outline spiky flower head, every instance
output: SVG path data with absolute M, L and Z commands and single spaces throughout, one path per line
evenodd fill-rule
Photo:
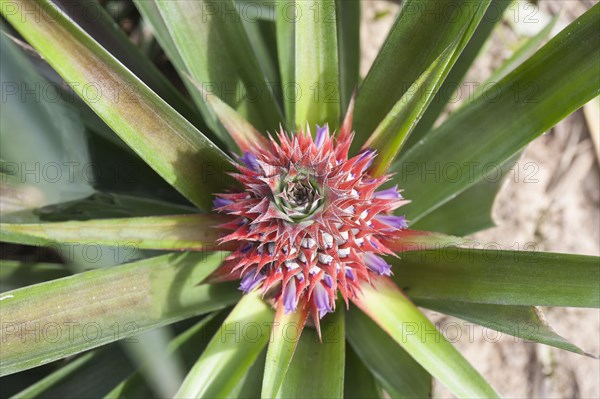
M 390 275 L 391 267 L 380 255 L 394 255 L 381 241 L 406 227 L 405 217 L 392 215 L 392 211 L 405 203 L 396 187 L 380 190 L 380 186 L 388 180 L 388 176 L 372 177 L 367 173 L 377 153 L 367 149 L 349 160 L 348 153 L 353 135 L 342 128 L 338 138 L 333 138 L 326 125 L 317 129 L 314 141 L 309 129 L 290 135 L 281 130 L 277 136 L 277 141 L 271 137 L 264 147 L 254 146 L 239 159 L 238 173 L 232 174 L 242 186 L 242 191 L 218 194 L 215 205 L 217 211 L 231 215 L 234 219 L 220 228 L 234 230 L 221 239 L 221 243 L 234 243 L 237 249 L 228 259 L 232 273 L 237 273 L 241 279 L 240 289 L 246 292 L 259 288 L 277 302 L 281 301 L 286 313 L 294 311 L 299 307 L 310 310 L 316 325 L 323 315 L 334 310 L 338 290 L 347 303 L 359 293 L 361 281 L 368 281 L 372 275 Z

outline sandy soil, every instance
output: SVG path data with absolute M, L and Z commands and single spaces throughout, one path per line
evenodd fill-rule
M 516 171 L 501 190 L 494 207 L 494 217 L 499 226 L 476 234 L 473 238 L 479 242 L 494 242 L 505 248 L 522 248 L 529 243 L 534 243 L 539 250 L 557 252 L 600 255 L 600 174 L 599 161 L 591 139 L 589 124 L 594 121 L 585 119 L 583 111 L 579 110 L 531 144 L 518 162 Z M 455 345 L 505 398 L 600 398 L 600 361 L 546 346 L 526 342 L 507 335 L 499 336 L 492 330 L 469 326 L 460 321 L 428 311 L 433 321 L 442 323 L 455 322 L 461 325 L 462 336 Z M 600 309 L 544 308 L 547 319 L 557 332 L 591 353 L 600 354 Z M 385 1 L 367 1 L 363 3 L 361 75 L 365 75 L 398 12 L 398 5 Z M 468 81 L 481 82 L 509 56 L 524 34 L 528 33 L 525 28 L 505 22 L 494 31 L 490 42 L 467 77 Z M 536 11 L 542 21 L 560 13 L 555 31 L 560 30 L 596 2 L 541 0 Z M 451 397 L 450 393 L 437 383 L 434 389 L 434 397 Z M 525 174 L 533 179 L 524 179 Z

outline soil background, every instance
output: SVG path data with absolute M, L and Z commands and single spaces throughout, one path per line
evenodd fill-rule
M 529 145 L 497 197 L 493 212 L 497 227 L 476 234 L 471 238 L 480 243 L 492 242 L 505 249 L 525 248 L 533 242 L 537 250 L 553 252 L 600 255 L 600 174 L 598 152 L 598 102 L 589 104 L 568 117 Z M 433 312 L 427 312 L 434 322 L 454 326 L 447 329 L 449 337 L 470 362 L 487 378 L 504 398 L 600 398 L 600 361 L 547 346 L 528 342 Z M 600 354 L 600 309 L 542 308 L 550 324 L 561 335 L 592 354 Z M 531 32 L 542 27 L 513 25 L 508 17 L 495 28 L 490 40 L 465 78 L 466 82 L 483 82 Z M 400 8 L 396 2 L 370 0 L 362 2 L 361 51 L 361 76 L 365 77 Z M 558 14 L 559 18 L 552 34 L 556 33 L 591 7 L 596 2 L 569 0 L 540 0 L 535 7 L 535 17 L 541 24 Z M 434 387 L 434 397 L 453 397 L 444 387 L 436 383 Z M 454 103 L 448 109 L 456 108 L 461 103 Z

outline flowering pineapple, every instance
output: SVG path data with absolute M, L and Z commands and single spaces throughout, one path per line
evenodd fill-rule
M 479 190 L 494 194 L 499 185 L 484 181 L 486 164 L 506 168 L 527 143 L 599 94 L 600 45 L 593 38 L 600 16 L 597 4 L 517 67 L 490 86 L 496 95 L 483 91 L 438 126 L 433 127 L 444 106 L 443 89 L 464 75 L 508 1 L 407 1 L 366 78 L 358 82 L 359 1 L 133 1 L 190 94 L 185 97 L 115 25 L 103 7 L 94 1 L 2 0 L 0 11 L 10 26 L 3 26 L 3 94 L 8 105 L 32 116 L 21 129 L 2 128 L 2 181 L 2 242 L 72 250 L 65 265 L 3 261 L 2 268 L 16 273 L 34 270 L 22 283 L 10 278 L 0 297 L 2 323 L 0 373 L 9 382 L 25 370 L 55 361 L 43 379 L 21 392 L 21 398 L 71 390 L 90 366 L 103 376 L 85 395 L 115 397 L 430 397 L 433 377 L 458 397 L 498 397 L 497 393 L 418 309 L 419 305 L 534 341 L 593 357 L 552 331 L 535 306 L 600 307 L 597 258 L 576 255 L 505 251 L 495 253 L 470 247 L 462 236 L 487 227 L 491 202 L 480 199 Z M 48 185 L 47 165 L 38 169 L 43 179 L 27 178 L 38 156 L 48 158 L 56 151 L 57 169 L 77 177 L 90 164 L 94 179 L 72 179 Z M 23 101 L 17 82 L 49 84 L 61 94 L 59 100 Z M 130 180 L 101 175 L 102 165 L 93 159 L 129 164 Z M 469 165 L 469 172 L 452 179 L 440 179 L 439 166 Z M 123 348 L 136 369 L 122 368 L 100 359 L 126 364 L 119 348 Z M 59 144 L 36 148 L 42 137 L 57 137 Z M 542 32 L 527 45 L 532 48 L 543 39 Z M 90 247 L 102 255 L 90 260 Z M 63 95 L 74 92 L 79 96 L 66 101 Z M 522 90 L 535 87 L 534 97 Z
M 235 177 L 244 189 L 240 192 L 221 194 L 215 201 L 218 211 L 232 215 L 233 219 L 221 227 L 230 229 L 234 232 L 222 238 L 220 242 L 237 242 L 239 249 L 232 253 L 227 261 L 235 264 L 231 272 L 239 272 L 242 280 L 240 288 L 247 293 L 260 284 L 263 294 L 277 286 L 276 301 L 282 301 L 285 312 L 295 312 L 299 306 L 310 310 L 317 327 L 320 317 L 334 311 L 338 289 L 346 303 L 360 292 L 360 281 L 369 281 L 371 276 L 391 275 L 391 266 L 379 255 L 394 255 L 393 251 L 385 246 L 385 240 L 398 234 L 407 226 L 403 216 L 395 216 L 391 213 L 404 202 L 396 187 L 376 191 L 388 178 L 371 178 L 366 171 L 373 162 L 375 152 L 367 149 L 349 160 L 347 153 L 353 137 L 347 124 L 335 142 L 331 137 L 329 127 L 317 127 L 315 141 L 308 130 L 289 137 L 283 131 L 278 135 L 279 144 L 271 138 L 269 143 L 258 138 L 256 147 L 251 148 L 241 157 L 240 174 Z

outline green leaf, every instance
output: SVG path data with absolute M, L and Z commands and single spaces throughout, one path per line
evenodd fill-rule
M 462 238 L 429 231 L 420 231 L 407 229 L 403 229 L 392 236 L 388 238 L 383 237 L 382 241 L 386 247 L 397 253 L 409 251 L 413 251 L 429 249 L 435 249 L 459 246 L 467 243 L 468 241 Z
M 187 371 L 192 368 L 197 358 L 201 354 L 208 344 L 209 340 L 218 330 L 224 318 L 224 311 L 212 313 L 180 334 L 171 341 L 167 349 L 171 355 L 181 360 Z M 117 399 L 118 398 L 147 398 L 154 395 L 141 373 L 139 369 L 125 379 L 105 396 L 105 398 Z
M 345 375 L 344 380 L 345 384 L 344 389 L 344 399 L 368 399 L 383 398 L 383 396 L 378 388 L 374 378 L 369 369 L 365 366 L 360 358 L 356 354 L 350 345 L 346 345 Z
M 70 273 L 65 265 L 50 263 L 30 263 L 21 261 L 5 260 L 0 260 L 0 292 L 2 292 L 59 278 L 68 276 Z
M 46 245 L 51 242 L 103 245 L 129 245 L 139 249 L 184 250 L 200 250 L 208 248 L 215 249 L 220 230 L 216 226 L 222 221 L 218 216 L 206 214 L 196 214 L 192 215 L 162 216 L 150 217 L 109 219 L 36 224 L 8 224 L 0 223 L 0 241 L 31 245 Z
M 468 235 L 495 226 L 491 213 L 492 209 L 497 193 L 501 186 L 502 180 L 496 182 L 482 181 L 469 188 L 454 198 L 432 212 L 426 215 L 410 226 L 425 231 L 434 229 L 440 232 L 462 236 Z
M 22 51 L 2 33 L 0 39 L 2 54 L 0 58 L 0 79 L 2 83 L 2 117 L 0 121 L 0 178 L 2 202 L 0 209 L 2 214 L 80 198 L 93 193 L 90 183 L 94 175 L 85 169 L 91 164 L 83 121 L 76 109 L 67 102 L 64 97 L 58 96 L 53 85 L 40 75 Z
M 146 216 L 164 216 L 187 214 L 198 212 L 198 209 L 190 205 L 181 205 L 150 198 L 106 192 L 97 192 L 92 195 L 79 200 L 71 201 L 43 207 L 35 210 L 35 214 L 39 217 L 40 220 L 53 222 L 60 221 L 85 221 L 93 219 L 103 219 L 137 217 Z
M 347 313 L 347 322 L 348 326 L 346 334 L 349 342 L 360 359 L 393 398 L 426 398 L 431 396 L 432 379 L 430 374 L 418 363 L 384 331 L 359 309 L 353 308 Z
M 255 127 L 236 111 L 218 97 L 214 95 L 205 92 L 199 83 L 193 82 L 198 91 L 202 93 L 206 96 L 206 102 L 211 110 L 216 116 L 226 130 L 237 146 L 243 153 L 257 146 L 265 148 L 269 142 L 257 131 Z
M 401 260 L 390 260 L 396 264 L 393 278 L 408 296 L 416 301 L 424 299 L 482 303 L 502 305 L 524 305 L 586 307 L 600 308 L 600 277 L 599 258 L 590 256 L 536 252 L 502 250 L 495 244 L 487 244 L 484 250 L 469 248 L 446 248 L 435 250 L 403 253 Z
M 254 2 L 241 6 L 239 0 L 236 3 L 241 17 L 242 23 L 258 62 L 267 81 L 273 84 L 272 92 L 277 96 L 277 101 L 281 100 L 280 96 L 281 90 L 279 76 L 277 67 L 276 34 L 275 24 L 273 22 L 257 19 L 263 12 L 273 14 L 274 5 L 267 0 L 264 0 L 265 6 L 271 8 L 271 10 L 258 11 L 255 15 L 252 10 L 260 3 Z
M 409 218 L 415 222 L 482 179 L 496 174 L 500 166 L 536 137 L 598 94 L 600 87 L 600 76 L 597 72 L 600 65 L 600 43 L 590 39 L 595 33 L 594 26 L 600 23 L 600 6 L 596 5 L 555 37 L 532 57 L 481 96 L 449 117 L 447 121 L 400 157 L 396 167 L 390 170 L 398 173 L 392 180 L 404 189 L 406 197 L 412 199 L 412 203 L 403 208 Z
M 294 74 L 295 68 L 295 24 L 293 23 L 295 19 L 295 0 L 280 0 L 275 3 L 275 16 L 277 49 L 279 69 L 282 85 L 286 127 L 291 130 L 295 130 L 295 123 L 294 110 L 297 97 L 301 93 L 296 93 L 295 78 Z
M 433 230 L 449 234 L 464 236 L 495 226 L 495 222 L 492 218 L 492 210 L 497 194 L 508 178 L 513 167 L 522 153 L 518 154 L 501 166 L 499 174 L 478 182 L 413 224 L 411 222 L 411 228 L 427 231 Z
M 161 176 L 197 206 L 207 208 L 211 206 L 212 193 L 219 191 L 232 182 L 224 172 L 231 169 L 228 157 L 180 115 L 169 106 L 99 45 L 47 0 L 4 1 L 2 11 L 4 16 L 46 59 L 51 65 L 116 133 Z
M 140 13 L 153 30 L 154 36 L 175 67 L 180 72 L 187 71 L 184 60 L 180 54 L 163 17 L 160 12 L 157 1 L 151 0 L 132 0 Z
M 239 399 L 255 399 L 260 397 L 261 393 L 261 388 L 265 365 L 266 351 L 266 347 L 259 355 L 256 360 L 249 369 L 232 392 L 231 397 Z
M 378 154 L 369 170 L 370 175 L 379 176 L 385 174 L 392 162 L 410 134 L 434 95 L 442 79 L 442 75 L 447 71 L 452 55 L 456 49 L 455 44 L 441 54 L 408 90 L 383 119 L 364 144 L 363 149 L 375 149 Z
M 82 398 L 101 397 L 116 383 L 127 374 L 132 372 L 132 367 L 123 351 L 116 345 L 111 345 L 107 347 L 86 353 L 74 359 L 67 360 L 66 364 L 30 386 L 26 389 L 14 395 L 10 399 L 55 398 L 73 399 Z
M 498 22 L 502 21 L 503 12 L 513 2 L 510 0 L 492 0 L 483 17 L 480 23 L 454 65 L 412 133 L 408 139 L 405 149 L 412 147 L 417 142 L 423 138 L 430 130 L 450 100 L 454 98 L 454 94 L 460 86 L 467 72 L 487 42 L 493 30 Z
M 398 17 L 371 68 L 361 85 L 356 100 L 356 107 L 354 127 L 356 134 L 352 149 L 357 152 L 369 136 L 409 88 L 450 45 L 482 8 L 487 8 L 489 1 L 477 2 L 477 8 L 473 8 L 473 2 L 468 0 L 443 0 L 432 2 L 425 0 L 408 0 L 403 6 Z
M 236 5 L 240 11 L 240 14 L 244 13 L 243 14 L 248 20 L 275 21 L 275 14 L 274 9 L 277 3 L 270 0 L 236 0 Z
M 351 98 L 358 85 L 360 61 L 360 18 L 361 14 L 360 9 L 361 4 L 359 0 L 336 0 L 336 13 L 337 33 L 340 85 L 341 114 L 345 115 Z
M 528 306 L 516 306 L 470 303 L 441 300 L 425 300 L 416 301 L 417 305 L 476 323 L 482 326 L 525 339 L 549 345 L 583 355 L 594 357 L 556 333 L 548 324 L 542 312 L 539 308 Z
M 168 347 L 173 337 L 173 329 L 169 326 L 159 328 L 150 330 L 136 337 L 136 345 L 130 345 L 124 344 L 123 346 L 130 360 L 139 371 L 152 389 L 160 397 L 167 397 L 171 398 L 178 389 L 185 375 L 185 371 L 179 358 L 170 355 Z
M 297 100 L 295 104 L 295 125 L 297 129 L 316 124 L 322 125 L 328 123 L 332 128 L 339 126 L 340 112 L 340 88 L 338 64 L 338 52 L 336 24 L 336 5 L 335 0 L 310 1 L 294 1 L 295 21 L 295 79 L 296 87 L 299 91 Z
M 97 359 L 98 352 L 89 352 L 85 354 L 69 362 L 69 363 L 30 386 L 26 389 L 12 396 L 11 399 L 30 399 L 38 397 L 43 393 L 64 381 L 66 379 L 70 379 L 73 375 L 77 375 L 79 370 L 84 366 Z
M 311 328 L 305 329 L 301 337 L 279 393 L 278 398 L 343 398 L 345 354 L 345 312 L 342 306 L 338 306 L 335 312 L 329 315 L 321 321 L 322 343 L 316 330 Z
M 483 378 L 441 334 L 435 327 L 399 289 L 389 278 L 380 278 L 370 280 L 374 285 L 365 284 L 361 286 L 363 295 L 352 301 L 384 330 L 418 362 L 424 368 L 458 397 L 489 398 L 498 398 L 497 394 Z
M 255 361 L 269 340 L 269 329 L 273 319 L 273 313 L 269 305 L 262 300 L 257 290 L 242 297 L 208 345 L 189 373 L 175 396 L 187 398 L 202 398 L 227 397 L 238 384 Z
M 559 18 L 560 14 L 557 14 L 552 18 L 548 24 L 535 35 L 524 42 L 519 48 L 514 51 L 512 55 L 495 70 L 486 80 L 485 84 L 476 88 L 479 89 L 487 84 L 497 82 L 503 78 L 534 54 L 536 50 L 540 47 L 543 42 L 550 34 Z M 481 94 L 481 90 L 476 90 L 476 94 Z
M 363 148 L 373 148 L 379 152 L 370 170 L 372 175 L 379 176 L 385 174 L 394 159 L 402 148 L 410 134 L 431 102 L 436 93 L 476 28 L 487 7 L 482 2 L 474 13 L 473 17 L 455 39 L 410 87 L 379 124 L 373 133 L 365 143 Z
M 264 376 L 262 383 L 262 390 L 261 397 L 266 398 L 271 398 L 276 397 L 284 379 L 300 338 L 309 313 L 308 306 L 294 312 L 284 313 L 283 301 L 279 301 L 266 357 Z
M 84 30 L 104 48 L 120 61 L 133 73 L 163 99 L 179 112 L 199 129 L 206 130 L 206 126 L 201 117 L 191 104 L 164 76 L 158 69 L 143 53 L 138 46 L 134 45 L 129 38 L 117 24 L 103 6 L 97 0 L 59 0 L 54 2 Z
M 239 294 L 231 285 L 197 285 L 220 265 L 223 254 L 182 253 L 162 256 L 114 267 L 95 270 L 3 293 L 0 317 L 3 321 L 0 333 L 3 342 L 0 375 L 6 375 L 34 367 L 118 340 L 129 338 L 144 331 L 162 326 L 189 317 L 224 307 L 233 303 L 239 298 Z
M 155 0 L 132 0 L 140 13 L 153 30 L 154 36 L 174 66 L 191 96 L 194 102 L 199 109 L 203 109 L 205 101 L 202 94 L 197 91 L 186 76 L 190 74 L 186 67 L 185 63 L 176 46 L 163 17 L 160 12 Z M 215 120 L 204 120 L 210 127 L 213 133 L 217 135 L 223 141 L 228 144 L 232 144 L 227 139 L 224 131 L 215 125 Z M 206 135 L 211 139 L 213 137 Z
M 282 119 L 277 104 L 274 100 L 270 87 L 250 44 L 233 0 L 207 0 L 189 1 L 172 0 L 155 2 L 189 74 L 198 83 L 208 92 L 216 94 L 236 110 L 261 131 L 274 130 Z M 207 121 L 216 122 L 216 117 L 205 105 L 199 104 Z
M 156 201 L 160 200 L 172 203 L 184 204 L 198 213 L 198 208 L 187 202 L 182 195 L 159 175 L 142 159 L 136 154 L 114 133 L 107 128 L 115 140 L 111 140 L 94 132 L 89 132 L 89 145 L 91 160 L 89 170 L 93 172 L 94 178 L 92 182 L 95 189 L 99 192 L 114 192 L 150 198 Z M 92 114 L 97 118 L 85 103 L 81 106 L 88 108 L 88 114 Z M 120 141 L 123 145 L 115 145 L 115 141 Z

